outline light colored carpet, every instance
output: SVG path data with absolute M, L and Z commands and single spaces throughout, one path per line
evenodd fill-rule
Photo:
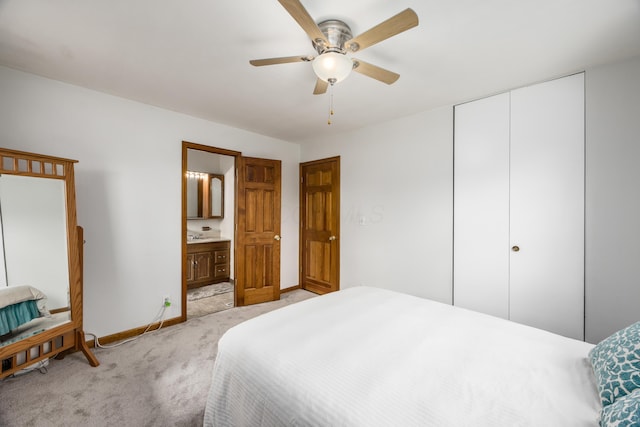
M 216 354 L 218 340 L 225 331 L 241 322 L 277 308 L 315 296 L 307 291 L 297 290 L 282 294 L 280 301 L 237 308 L 191 319 L 186 322 L 146 335 L 135 341 L 110 349 L 94 349 L 101 366 L 92 369 L 81 353 L 74 353 L 61 360 L 51 360 L 47 375 L 34 372 L 0 382 L 0 426 L 31 426 L 201 426 L 207 394 L 210 386 L 212 369 Z

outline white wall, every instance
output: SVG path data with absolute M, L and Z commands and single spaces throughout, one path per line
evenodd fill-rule
M 453 126 L 453 112 L 451 106 L 423 113 L 326 139 L 321 138 L 302 145 L 302 161 L 310 161 L 334 156 L 341 156 L 341 233 L 340 237 L 341 265 L 341 289 L 362 285 L 392 289 L 448 303 L 452 301 L 452 238 L 453 162 L 452 158 Z M 359 225 L 362 218 L 366 225 Z
M 101 336 L 145 325 L 155 313 L 163 295 L 180 296 L 180 226 L 181 140 L 241 151 L 246 155 L 283 160 L 282 251 L 281 287 L 297 286 L 298 244 L 298 162 L 341 155 L 341 288 L 367 284 L 396 290 L 451 303 L 452 237 L 453 115 L 451 106 L 298 146 L 240 130 L 0 67 L 0 135 L 5 147 L 78 159 L 77 180 L 79 223 L 85 227 L 85 329 Z M 636 306 L 640 298 L 640 225 L 640 167 L 640 59 L 589 69 L 586 73 L 586 331 L 587 341 L 594 342 L 640 318 Z
M 297 145 L 59 82 L 0 67 L 0 135 L 3 147 L 80 160 L 76 168 L 78 221 L 85 229 L 85 331 L 103 336 L 147 325 L 158 312 L 165 294 L 175 299 L 168 317 L 180 315 L 181 275 L 181 140 L 239 151 L 248 156 L 282 160 L 282 235 L 286 237 L 282 241 L 281 287 L 297 286 L 298 244 L 298 167 L 300 151 Z
M 586 341 L 597 342 L 617 330 L 640 320 L 640 211 L 640 58 L 630 61 L 608 65 L 588 70 L 586 74 L 586 143 L 587 147 L 586 166 L 587 175 L 586 190 Z

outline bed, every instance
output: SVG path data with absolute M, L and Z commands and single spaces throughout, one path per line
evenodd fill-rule
M 592 366 L 594 345 L 460 308 L 379 288 L 357 287 L 314 298 L 273 311 L 245 322 L 227 331 L 220 340 L 205 412 L 205 426 L 531 426 L 598 426 L 603 405 L 599 379 Z

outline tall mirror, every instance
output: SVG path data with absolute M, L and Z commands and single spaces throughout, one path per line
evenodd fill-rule
M 210 218 L 222 218 L 224 215 L 224 175 L 216 174 L 209 174 L 209 189 L 211 205 L 211 211 Z
M 0 149 L 0 253 L 4 262 L 0 264 L 2 283 L 0 287 L 0 379 L 33 364 L 72 351 L 82 350 L 92 366 L 100 364 L 87 346 L 82 327 L 82 252 L 83 232 L 76 222 L 75 189 L 73 164 L 77 161 L 10 150 Z
M 64 181 L 53 179 L 45 179 L 29 176 L 2 174 L 0 178 L 0 230 L 5 263 L 3 274 L 6 286 L 16 286 L 29 285 L 43 292 L 47 297 L 47 309 L 54 312 L 66 311 L 70 321 L 68 251 Z

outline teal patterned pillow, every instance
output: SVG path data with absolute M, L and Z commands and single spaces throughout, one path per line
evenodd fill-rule
M 603 407 L 614 403 L 617 399 L 629 394 L 640 387 L 640 321 L 613 334 L 596 345 L 589 353 L 589 357 L 596 379 L 599 392 Z
M 604 407 L 601 413 L 600 427 L 640 427 L 640 390 L 637 390 L 632 393 L 618 399 L 612 404 Z

